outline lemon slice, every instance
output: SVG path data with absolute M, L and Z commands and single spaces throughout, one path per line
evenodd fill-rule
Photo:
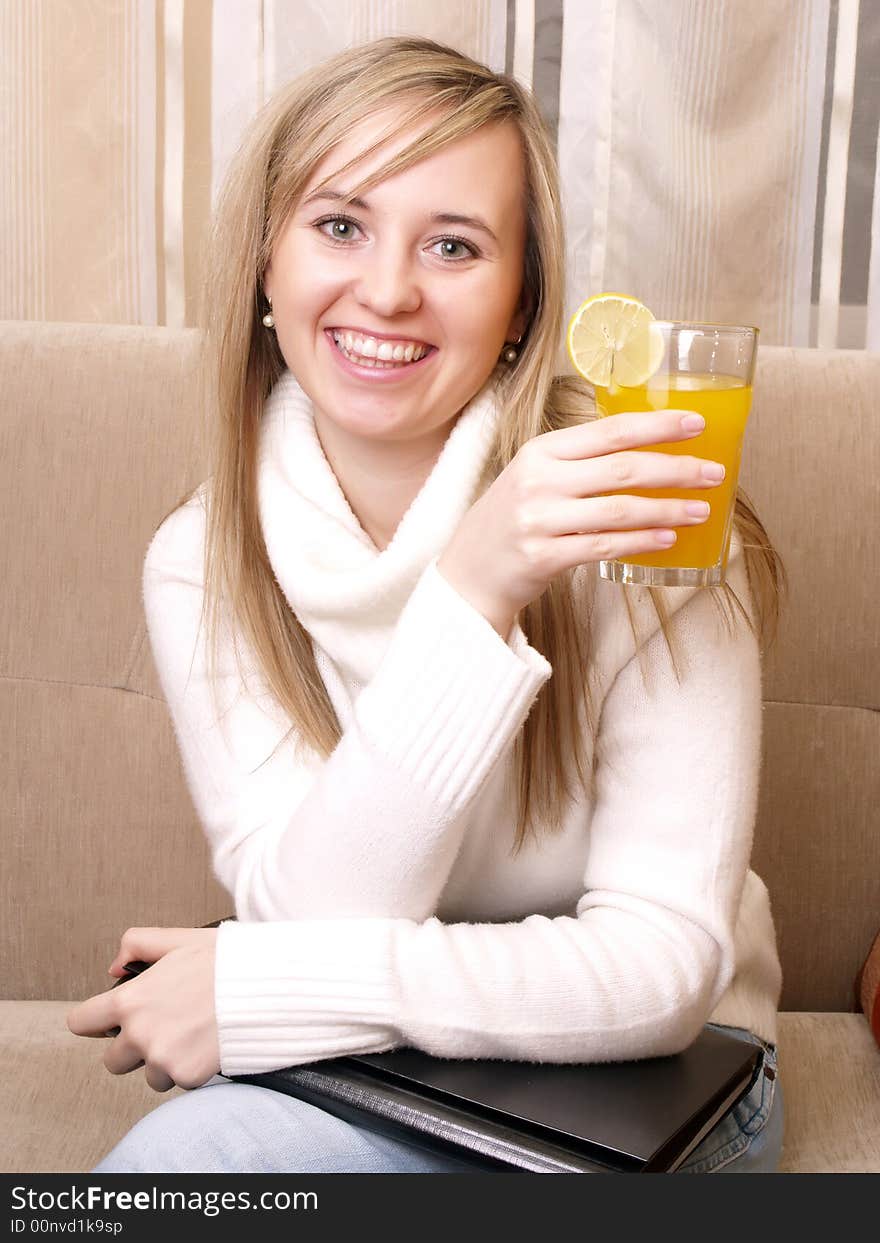
M 580 305 L 569 322 L 566 342 L 568 354 L 575 369 L 591 383 L 605 387 L 616 386 L 634 387 L 643 384 L 659 368 L 664 352 L 663 336 L 652 328 L 654 316 L 642 303 L 631 297 L 613 293 L 602 293 L 589 298 Z

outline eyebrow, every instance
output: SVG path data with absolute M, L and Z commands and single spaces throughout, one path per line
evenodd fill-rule
M 486 233 L 496 244 L 500 244 L 496 235 L 486 222 L 481 217 L 449 212 L 435 212 L 428 218 L 432 221 L 444 224 L 465 225 Z M 310 194 L 303 202 L 303 207 L 320 199 L 350 203 L 355 208 L 366 211 L 371 210 L 367 202 L 359 197 L 349 199 L 347 195 L 335 190 L 323 189 Z

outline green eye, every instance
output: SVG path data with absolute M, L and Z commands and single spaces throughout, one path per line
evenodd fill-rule
M 435 245 L 439 245 L 442 249 L 442 256 L 456 262 L 461 262 L 462 260 L 476 257 L 479 253 L 473 245 L 464 239 L 450 236 L 439 240 Z M 459 247 L 465 253 L 454 254 L 445 248 L 450 248 Z
M 315 227 L 332 241 L 341 243 L 350 240 L 353 235 L 353 231 L 359 227 L 355 221 L 343 216 L 325 217 L 315 223 Z M 327 225 L 331 226 L 330 230 L 325 229 Z

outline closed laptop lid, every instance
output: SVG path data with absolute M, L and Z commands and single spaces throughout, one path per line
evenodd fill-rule
M 671 1056 L 634 1061 L 583 1065 L 437 1058 L 410 1047 L 381 1054 L 348 1057 L 343 1060 L 424 1095 L 488 1117 L 501 1117 L 535 1135 L 554 1134 L 558 1142 L 568 1142 L 586 1152 L 604 1150 L 620 1158 L 622 1168 L 674 1169 L 750 1085 L 763 1056 L 760 1047 L 707 1027 L 687 1050 Z

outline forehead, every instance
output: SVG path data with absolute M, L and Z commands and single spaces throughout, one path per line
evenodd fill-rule
M 396 203 L 401 192 L 431 198 L 431 206 L 450 206 L 435 201 L 436 196 L 467 195 L 472 207 L 478 202 L 487 209 L 491 203 L 501 210 L 522 199 L 525 186 L 525 168 L 520 135 L 514 122 L 504 121 L 485 125 L 458 139 L 371 187 L 364 195 L 369 201 L 380 196 Z M 402 129 L 403 105 L 393 105 L 354 123 L 313 169 L 303 192 L 304 197 L 325 181 L 336 191 L 348 191 L 367 178 L 413 142 L 418 135 L 428 132 L 443 116 L 440 112 L 422 119 L 418 125 Z M 370 145 L 382 139 L 378 149 L 367 156 L 362 155 Z M 358 162 L 343 173 L 339 171 L 352 159 Z

